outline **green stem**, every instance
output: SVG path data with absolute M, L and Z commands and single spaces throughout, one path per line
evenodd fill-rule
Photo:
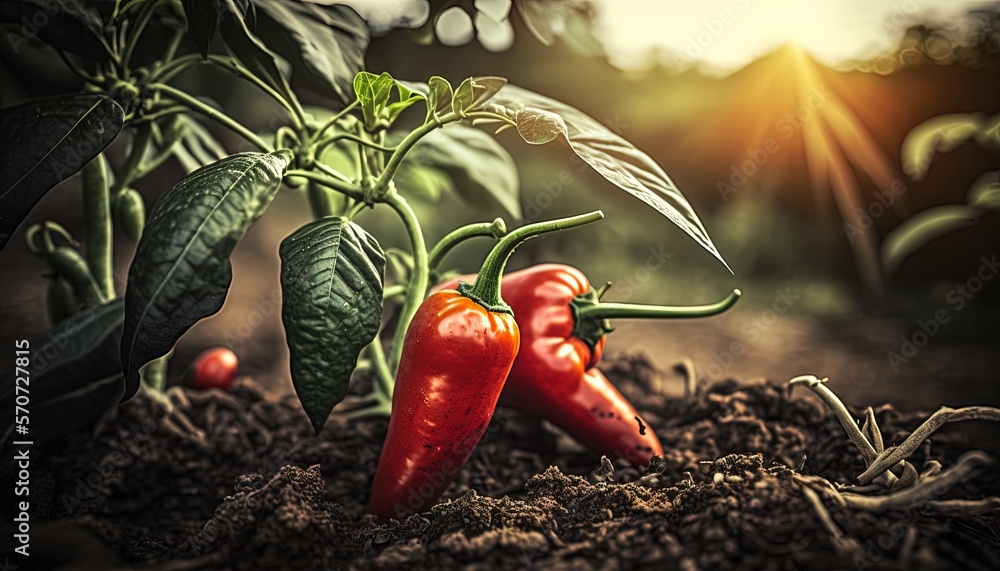
M 323 124 L 319 128 L 316 135 L 317 140 L 321 139 L 327 130 L 334 125 L 339 120 L 345 116 L 359 105 L 359 102 L 356 100 L 350 104 L 328 120 Z
M 719 314 L 729 309 L 737 302 L 741 295 L 740 289 L 735 289 L 726 298 L 716 303 L 698 306 L 662 306 L 616 303 L 598 303 L 581 305 L 577 310 L 577 318 L 595 320 L 622 318 L 690 318 L 705 317 Z
M 399 317 L 399 321 L 393 337 L 390 355 L 390 365 L 393 372 L 398 366 L 401 356 L 405 334 L 411 320 L 424 298 L 428 286 L 429 276 L 428 254 L 425 242 L 419 222 L 413 210 L 402 196 L 397 192 L 390 192 L 384 200 L 398 213 L 403 222 L 410 240 L 414 262 L 414 268 L 407 285 L 407 293 Z
M 440 264 L 445 256 L 455 247 L 462 242 L 470 238 L 491 236 L 496 239 L 502 238 L 507 232 L 505 223 L 500 217 L 489 223 L 474 223 L 459 228 L 444 236 L 432 249 L 429 256 L 429 265 L 431 270 L 435 270 Z
M 188 54 L 175 59 L 157 69 L 151 79 L 156 82 L 165 83 L 178 74 L 204 61 L 200 54 Z
M 314 217 L 319 218 L 337 215 L 337 209 L 333 202 L 333 197 L 328 189 L 318 184 L 312 182 L 308 184 L 308 196 L 311 209 Z
M 110 196 L 108 181 L 108 166 L 106 158 L 102 152 L 83 168 L 83 203 L 84 207 L 86 256 L 88 265 L 106 299 L 113 299 L 115 295 L 112 266 L 112 251 L 113 247 Z
M 391 404 L 394 388 L 394 380 L 387 363 L 386 356 L 382 347 L 380 337 L 376 336 L 375 340 L 369 345 L 368 355 L 371 360 L 377 384 L 375 390 L 384 395 Z
M 305 119 L 304 112 L 297 101 L 290 101 L 281 95 L 268 84 L 232 58 L 214 55 L 208 57 L 209 62 L 230 70 L 237 74 L 238 77 L 245 78 L 286 108 L 289 112 L 296 130 L 302 131 L 305 123 Z
M 317 155 L 329 145 L 339 140 L 349 140 L 372 149 L 384 152 L 393 152 L 397 149 L 383 146 L 374 142 L 350 133 L 342 132 L 322 139 L 317 147 Z
M 145 28 L 148 24 L 156 10 L 159 0 L 151 0 L 139 14 L 135 27 L 129 36 L 128 40 L 125 45 L 121 59 L 120 66 L 123 71 L 123 76 L 126 80 L 130 71 L 128 68 L 131 56 Z
M 328 187 L 357 200 L 363 200 L 364 196 L 363 192 L 355 185 L 314 171 L 299 169 L 290 169 L 285 174 L 286 177 L 299 177 L 308 179 Z
M 406 286 L 401 284 L 398 284 L 386 287 L 385 286 L 383 293 L 383 299 L 388 299 L 397 296 L 402 295 L 406 293 Z
M 204 103 L 182 91 L 162 83 L 155 83 L 150 85 L 151 89 L 160 91 L 164 93 L 193 110 L 203 114 L 234 131 L 263 151 L 269 153 L 274 151 L 273 147 L 267 143 L 241 124 L 218 110 Z
M 414 145 L 422 138 L 434 130 L 452 122 L 480 117 L 500 120 L 510 123 L 512 119 L 489 112 L 478 112 L 468 113 L 463 116 L 453 112 L 449 112 L 432 122 L 424 124 L 408 134 L 395 149 L 386 164 L 374 187 L 378 190 L 386 189 L 398 170 L 405 156 Z
M 111 196 L 116 197 L 121 193 L 123 189 L 133 182 L 140 171 L 147 148 L 152 139 L 153 133 L 151 124 L 145 123 L 138 127 L 131 150 L 123 166 L 118 173 L 111 189 Z
M 501 294 L 501 278 L 508 259 L 515 249 L 526 240 L 545 233 L 572 228 L 598 221 L 604 218 L 603 212 L 598 210 L 589 213 L 572 217 L 536 223 L 524 226 L 509 233 L 497 243 L 488 255 L 474 283 L 470 286 L 462 282 L 459 287 L 459 292 L 473 300 L 492 312 L 511 313 L 510 307 L 503 301 Z

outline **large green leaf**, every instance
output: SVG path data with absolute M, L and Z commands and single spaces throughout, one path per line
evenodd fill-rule
M 427 167 L 443 171 L 453 180 L 453 186 L 463 198 L 472 204 L 492 210 L 498 207 L 514 218 L 521 218 L 518 172 L 513 158 L 492 136 L 476 128 L 455 124 L 432 132 L 420 140 L 409 153 L 403 167 L 397 176 L 397 183 L 403 192 L 407 192 L 407 181 L 415 177 L 413 172 Z
M 268 46 L 291 63 L 293 68 L 293 83 L 324 94 L 333 93 L 346 104 L 354 100 L 352 84 L 356 74 L 364 69 L 364 54 L 369 42 L 368 24 L 351 8 L 343 5 L 328 6 L 287 0 L 258 2 L 256 6 L 258 19 L 255 31 Z
M 182 334 L 199 320 L 216 312 L 223 306 L 232 278 L 231 253 L 251 224 L 261 216 L 273 199 L 280 185 L 284 171 L 292 157 L 290 151 L 279 151 L 272 153 L 239 153 L 197 170 L 166 192 L 152 209 L 130 269 L 125 299 L 126 318 L 121 343 L 121 360 L 126 382 L 125 399 L 134 395 L 139 385 L 139 369 L 146 363 L 167 353 Z
M 0 171 L 0 249 L 5 245 L 18 225 L 44 194 L 57 184 L 75 173 L 102 151 L 117 136 L 123 125 L 124 113 L 121 107 L 111 99 L 100 95 L 79 95 L 32 102 L 0 111 L 0 132 L 3 136 Z
M 285 239 L 280 246 L 282 295 L 282 317 L 290 353 L 291 374 L 296 392 L 317 433 L 321 430 L 334 406 L 347 394 L 351 376 L 361 350 L 377 336 L 381 320 L 385 256 L 377 241 L 363 229 L 343 217 L 328 217 L 307 224 Z
M 0 4 L 0 22 L 7 22 L 14 25 L 10 28 L 5 30 L 2 36 L 16 55 L 21 47 L 36 36 L 53 47 L 91 59 L 102 61 L 108 57 L 108 53 L 103 42 L 103 26 L 100 14 L 92 2 L 83 2 L 79 0 L 3 0 Z
M 30 391 L 30 418 L 29 433 L 23 438 L 38 442 L 65 435 L 95 421 L 121 398 L 123 387 L 118 349 L 124 315 L 123 301 L 119 299 L 79 314 L 65 321 L 42 338 L 31 343 L 27 385 L 23 382 L 19 385 Z M 18 376 L 24 377 L 23 371 L 16 371 L 0 381 L 0 393 L 3 402 L 10 405 L 0 409 L 0 431 L 6 431 L 13 421 L 15 397 L 19 394 L 16 382 Z
M 679 227 L 719 260 L 728 267 L 694 210 L 677 186 L 651 157 L 589 116 L 570 106 L 519 87 L 508 84 L 489 100 L 496 110 L 505 113 L 516 121 L 518 133 L 529 144 L 544 144 L 560 136 L 566 139 L 574 152 L 607 180 L 658 211 Z
M 259 77 L 289 102 L 297 100 L 278 64 L 276 54 L 263 43 L 248 27 L 245 18 L 252 17 L 255 5 L 249 5 L 246 0 L 223 0 L 224 4 L 220 15 L 219 27 L 226 44 L 236 58 L 253 73 Z
M 210 44 L 217 31 L 222 7 L 221 0 L 183 0 L 183 6 L 188 25 L 188 32 L 204 58 L 207 58 Z

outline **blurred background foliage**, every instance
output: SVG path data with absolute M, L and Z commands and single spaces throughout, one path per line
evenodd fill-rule
M 532 20 L 535 3 L 472 2 L 375 2 L 353 2 L 377 33 L 365 57 L 368 70 L 420 82 L 439 74 L 455 84 L 471 75 L 495 75 L 581 109 L 652 156 L 671 176 L 695 208 L 734 275 L 661 216 L 611 186 L 579 161 L 564 143 L 532 148 L 508 131 L 496 137 L 517 164 L 522 208 L 526 219 L 552 218 L 603 207 L 608 220 L 585 230 L 529 241 L 511 260 L 511 270 L 542 261 L 561 261 L 581 267 L 595 284 L 614 282 L 606 299 L 677 305 L 707 303 L 740 286 L 747 296 L 731 315 L 703 322 L 622 324 L 608 348 L 651 352 L 662 367 L 688 355 L 708 378 L 794 375 L 808 372 L 845 378 L 848 386 L 887 400 L 906 378 L 941 376 L 968 381 L 971 392 L 959 397 L 983 404 L 1000 401 L 991 386 L 997 361 L 1000 282 L 987 284 L 953 320 L 903 375 L 889 367 L 886 356 L 935 309 L 948 308 L 947 293 L 977 273 L 982 261 L 1000 252 L 997 212 L 986 212 L 979 223 L 948 233 L 912 254 L 887 279 L 883 296 L 867 287 L 832 193 L 816 191 L 803 133 L 818 109 L 801 90 L 804 74 L 849 110 L 882 153 L 881 162 L 906 187 L 894 207 L 873 219 L 876 244 L 913 214 L 938 205 L 964 204 L 970 187 L 983 173 L 1000 167 L 998 151 L 971 142 L 939 156 L 919 182 L 904 175 L 900 149 L 908 132 L 926 119 L 948 113 L 1000 113 L 1000 7 L 985 5 L 963 15 L 960 23 L 914 23 L 893 36 L 893 48 L 863 59 L 822 64 L 793 45 L 780 45 L 746 65 L 722 74 L 661 53 L 639 69 L 616 68 L 590 26 L 597 10 L 643 10 L 628 4 L 564 2 L 561 20 Z M 207 343 L 233 345 L 251 372 L 274 372 L 272 353 L 285 351 L 278 315 L 278 242 L 310 218 L 306 198 L 301 192 L 283 192 L 234 253 L 235 284 L 223 312 L 193 328 L 178 351 L 179 361 Z M 45 332 L 43 265 L 14 243 L 0 255 L 4 341 Z M 1 42 L 0 99 L 4 107 L 38 95 L 68 92 L 80 87 L 50 50 L 34 42 L 14 49 Z M 263 131 L 279 126 L 285 117 L 266 97 L 219 70 L 198 67 L 178 80 L 209 94 L 228 113 Z M 442 182 L 443 193 L 409 190 L 430 244 L 461 223 L 491 219 L 503 213 L 455 199 Z M 77 235 L 82 234 L 79 181 L 74 178 L 48 194 L 23 227 L 43 218 L 55 218 Z M 357 217 L 386 247 L 406 247 L 402 227 L 389 212 L 367 211 Z M 444 265 L 463 271 L 475 270 L 490 245 L 485 241 L 462 245 Z M 170 164 L 139 189 L 149 205 L 184 174 L 177 164 Z M 877 185 L 857 159 L 852 164 L 861 205 L 877 204 Z M 766 327 L 747 326 L 774 309 L 777 289 L 794 292 L 797 300 Z M 234 135 L 218 128 L 215 133 L 229 151 L 245 150 Z M 126 270 L 133 246 L 116 244 L 117 267 Z M 330 100 L 306 91 L 303 103 L 324 107 Z M 119 141 L 109 150 L 112 161 L 121 161 L 127 142 Z M 946 393 L 943 383 L 939 392 L 911 401 L 917 405 Z M 155 44 L 137 57 L 155 58 Z M 746 352 L 735 355 L 731 344 L 741 342 Z M 743 164 L 763 156 L 752 169 Z

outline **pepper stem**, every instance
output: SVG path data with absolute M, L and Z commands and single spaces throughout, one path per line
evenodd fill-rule
M 581 303 L 577 310 L 578 319 L 589 319 L 593 320 L 623 318 L 691 318 L 712 316 L 723 312 L 734 306 L 741 296 L 741 291 L 735 288 L 727 297 L 720 301 L 712 304 L 696 306 L 662 306 L 616 303 Z
M 460 283 L 458 290 L 463 295 L 475 301 L 492 312 L 512 313 L 510 308 L 501 298 L 501 279 L 507 261 L 512 253 L 520 244 L 529 239 L 545 233 L 577 227 L 603 219 L 605 214 L 600 210 L 585 214 L 527 225 L 512 231 L 498 241 L 487 257 L 478 275 L 474 284 Z

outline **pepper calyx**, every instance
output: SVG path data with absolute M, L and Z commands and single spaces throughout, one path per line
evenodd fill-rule
M 609 319 L 601 317 L 597 318 L 587 317 L 587 312 L 582 310 L 587 307 L 592 307 L 600 304 L 598 292 L 592 288 L 589 292 L 577 296 L 569 303 L 574 319 L 573 335 L 586 343 L 589 348 L 594 351 L 598 343 L 608 334 L 614 331 Z
M 457 290 L 461 295 L 470 299 L 486 309 L 488 311 L 492 313 L 505 313 L 513 315 L 513 311 L 509 305 L 500 298 L 499 303 L 490 303 L 481 296 L 477 294 L 473 286 L 464 281 L 460 281 Z

